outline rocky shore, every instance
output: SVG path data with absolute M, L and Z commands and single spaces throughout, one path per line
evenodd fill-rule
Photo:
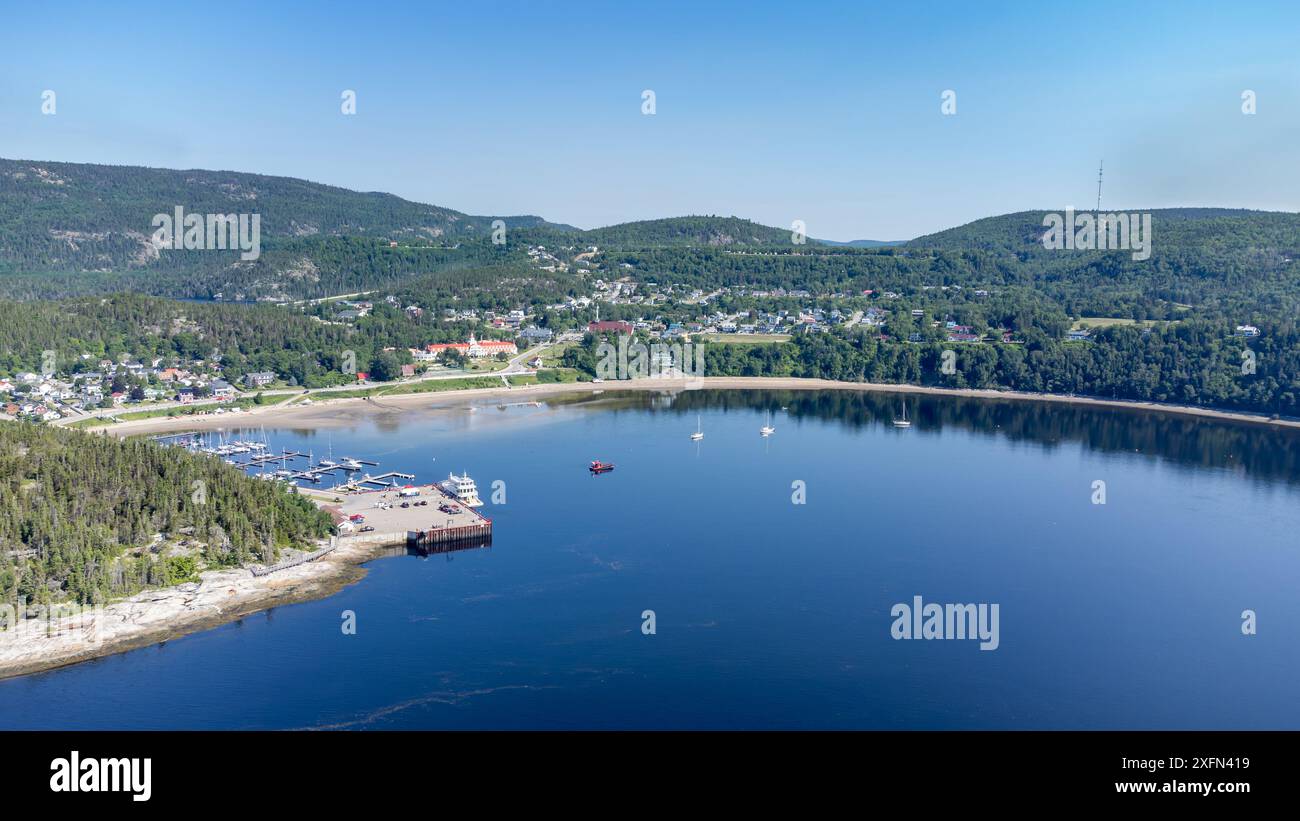
M 0 632 L 0 678 L 40 672 L 157 643 L 231 622 L 254 612 L 277 606 L 324 597 L 365 577 L 365 569 L 357 566 L 382 554 L 388 545 L 360 539 L 342 541 L 339 547 L 316 560 L 260 576 L 245 568 L 202 572 L 199 581 L 162 589 L 149 590 L 105 606 L 50 618 L 25 619 Z

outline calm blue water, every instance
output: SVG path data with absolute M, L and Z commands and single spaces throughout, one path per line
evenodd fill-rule
M 207 632 L 62 670 L 0 682 L 0 728 L 1298 728 L 1300 656 L 1300 476 L 1295 437 L 1234 426 L 1128 412 L 937 398 L 909 399 L 910 431 L 892 428 L 898 396 L 713 393 L 667 398 L 630 397 L 533 407 L 447 409 L 401 414 L 317 431 L 267 430 L 274 445 L 372 458 L 427 481 L 467 469 L 487 499 L 494 480 L 505 481 L 506 504 L 484 508 L 495 521 L 494 547 L 423 558 L 401 554 L 371 562 L 367 579 L 325 600 L 283 607 Z M 931 602 L 990 602 L 1000 606 L 1000 648 L 982 653 L 974 641 L 894 641 L 889 608 L 918 594 Z M 615 473 L 592 478 L 584 465 L 597 458 L 618 463 Z M 1241 611 L 1258 612 L 1258 636 L 1241 635 Z M 774 411 L 775 437 L 757 436 L 766 408 Z M 641 634 L 641 613 L 655 610 L 657 634 Z M 339 630 L 344 610 L 356 612 L 357 635 Z M 1107 484 L 1107 504 L 1091 504 L 1095 479 Z M 806 505 L 791 504 L 794 481 L 806 483 Z M 706 440 L 688 442 L 698 412 Z

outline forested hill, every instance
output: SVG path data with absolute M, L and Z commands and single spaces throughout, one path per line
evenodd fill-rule
M 1252 309 L 1267 311 L 1278 317 L 1292 315 L 1300 300 L 1300 214 L 1228 209 L 1151 209 L 1151 217 L 1150 258 L 1136 260 L 1130 251 L 1055 250 L 1043 246 L 1045 211 L 1029 211 L 988 218 L 909 241 L 899 252 L 914 256 L 941 255 L 944 269 L 976 271 L 987 282 L 1025 285 L 1067 307 L 1069 313 L 1140 318 L 1177 318 L 1188 305 L 1240 317 Z
M 584 231 L 580 235 L 582 243 L 593 245 L 624 247 L 718 247 L 764 245 L 791 245 L 792 231 L 762 225 L 752 221 L 735 217 L 701 216 L 687 216 L 625 223 Z
M 1131 214 L 1151 214 L 1153 227 L 1152 258 L 1176 259 L 1187 254 L 1256 253 L 1262 261 L 1267 256 L 1296 258 L 1300 245 L 1300 214 L 1239 209 L 1201 208 L 1173 208 L 1116 212 Z M 987 251 L 1022 258 L 1041 258 L 1047 260 L 1061 255 L 1043 245 L 1044 219 L 1047 214 L 1064 212 L 1025 211 L 980 219 L 964 225 L 920 237 L 901 244 L 906 247 L 956 251 Z
M 154 214 L 173 214 L 177 206 L 196 214 L 259 214 L 263 248 L 297 240 L 306 248 L 322 247 L 327 238 L 349 237 L 410 243 L 452 244 L 462 239 L 489 236 L 494 216 L 474 216 L 381 193 L 363 193 L 297 179 L 226 171 L 182 170 L 0 159 L 0 273 L 122 272 L 156 268 L 165 273 L 170 268 L 150 242 Z M 535 216 L 501 217 L 509 228 L 544 226 L 560 229 Z M 240 260 L 236 252 L 221 252 L 221 265 L 232 266 Z M 196 266 L 201 260 L 191 254 L 187 262 Z
M 899 244 L 792 242 L 792 231 L 735 217 L 689 216 L 626 223 L 583 231 L 535 217 L 504 217 L 510 237 L 502 246 L 490 241 L 492 217 L 478 217 L 385 194 L 360 193 L 294 179 L 232 172 L 192 171 L 0 160 L 0 299 L 35 300 L 130 292 L 177 298 L 221 298 L 227 301 L 288 300 L 407 287 L 411 283 L 470 277 L 518 284 L 564 275 L 565 264 L 547 272 L 528 257 L 529 246 L 544 245 L 571 263 L 586 247 L 598 246 L 603 260 L 651 281 L 687 283 L 703 287 L 747 285 L 847 292 L 869 289 L 905 293 L 931 286 L 961 286 L 969 290 L 1020 287 L 1059 304 L 1071 315 L 1176 319 L 1191 305 L 1239 317 L 1247 307 L 1286 313 L 1300 301 L 1300 214 L 1224 209 L 1160 209 L 1152 211 L 1153 234 L 1150 259 L 1135 259 L 1126 251 L 1056 251 L 1042 247 L 1044 211 L 1029 211 L 992 217 Z M 261 218 L 261 256 L 253 261 L 241 260 L 238 251 L 155 249 L 151 241 L 153 215 L 173 212 L 178 205 L 190 213 L 258 213 Z
M 0 604 L 41 603 L 69 598 L 83 602 L 132 594 L 144 587 L 186 581 L 204 567 L 235 566 L 251 561 L 272 562 L 283 547 L 313 549 L 315 540 L 331 532 L 330 517 L 305 497 L 290 493 L 281 483 L 260 481 L 214 457 L 193 454 L 140 439 L 128 440 L 12 421 L 0 425 Z

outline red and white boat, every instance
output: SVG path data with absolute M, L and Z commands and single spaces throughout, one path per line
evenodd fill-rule
M 597 474 L 612 471 L 615 466 L 613 463 L 605 463 L 598 460 L 590 462 L 589 469 L 593 474 Z

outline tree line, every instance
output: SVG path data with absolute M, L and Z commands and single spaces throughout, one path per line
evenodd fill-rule
M 331 518 L 310 501 L 278 483 L 258 480 L 217 458 L 138 439 L 123 440 L 59 428 L 17 422 L 0 424 L 0 602 L 16 605 L 20 599 L 35 603 L 72 599 L 84 603 L 103 597 L 127 596 L 146 587 L 174 583 L 191 575 L 199 559 L 209 567 L 236 566 L 255 561 L 271 563 L 287 547 L 305 547 L 331 532 Z M 178 546 L 191 560 L 169 554 Z

